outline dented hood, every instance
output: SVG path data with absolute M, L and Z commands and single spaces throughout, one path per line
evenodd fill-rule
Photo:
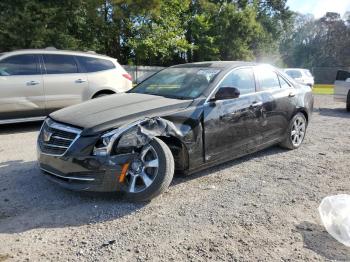
M 139 120 L 146 117 L 165 116 L 167 115 L 185 108 L 191 104 L 192 100 L 186 100 L 172 99 L 159 96 L 133 93 L 127 93 L 123 94 L 112 95 L 88 101 L 84 103 L 65 108 L 55 112 L 50 115 L 51 118 L 59 122 L 79 127 L 83 129 L 82 136 L 95 135 L 127 123 Z

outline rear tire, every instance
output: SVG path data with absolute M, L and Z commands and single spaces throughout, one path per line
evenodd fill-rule
M 132 168 L 133 164 L 130 164 L 128 172 L 129 176 L 129 181 L 127 181 L 124 189 L 126 197 L 128 200 L 136 202 L 144 201 L 148 201 L 156 197 L 166 191 L 170 184 L 173 178 L 174 174 L 174 169 L 175 165 L 173 156 L 168 146 L 161 140 L 155 137 L 149 144 L 144 146 L 141 152 L 140 157 L 141 162 L 145 163 L 148 161 L 143 161 L 142 152 L 147 149 L 155 152 L 155 157 L 148 155 L 150 159 L 158 158 L 158 163 L 154 165 L 154 160 L 149 162 L 153 162 L 154 166 L 158 166 L 150 168 L 156 169 L 156 174 L 150 175 L 148 176 L 151 178 L 152 182 L 148 185 L 143 189 L 139 189 L 135 186 L 131 191 L 131 181 L 133 178 L 130 173 L 136 173 Z M 138 183 L 142 185 L 143 179 L 141 178 L 137 178 Z M 145 172 L 148 173 L 147 169 L 146 167 Z
M 292 119 L 289 124 L 289 125 L 285 139 L 280 144 L 281 147 L 292 150 L 296 149 L 300 147 L 305 137 L 307 125 L 307 121 L 303 113 L 297 113 Z
M 350 111 L 350 92 L 349 90 L 347 97 L 346 105 L 346 109 L 349 113 Z

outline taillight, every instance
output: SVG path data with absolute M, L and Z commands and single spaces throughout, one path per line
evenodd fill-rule
M 131 81 L 132 81 L 132 76 L 130 74 L 126 73 L 124 74 L 122 74 L 122 76 Z

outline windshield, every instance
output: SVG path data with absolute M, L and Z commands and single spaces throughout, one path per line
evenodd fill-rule
M 209 85 L 214 79 L 221 70 L 215 68 L 211 68 L 185 67 L 187 68 L 168 68 L 159 72 L 153 76 L 141 83 L 129 92 L 134 93 L 138 93 L 156 95 L 173 98 L 184 99 L 192 99 L 197 97 L 201 95 L 203 91 L 207 89 Z

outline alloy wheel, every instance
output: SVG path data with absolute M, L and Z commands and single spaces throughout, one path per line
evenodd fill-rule
M 156 177 L 158 173 L 159 163 L 159 159 L 156 150 L 152 146 L 148 144 L 148 145 L 144 146 L 141 151 L 139 155 L 130 163 L 129 168 L 126 174 L 127 191 L 131 193 L 137 193 L 141 192 L 150 187 Z
M 299 147 L 303 140 L 305 135 L 306 127 L 306 123 L 304 118 L 300 116 L 298 116 L 295 120 L 292 127 L 291 135 L 291 139 L 293 146 L 298 147 Z

